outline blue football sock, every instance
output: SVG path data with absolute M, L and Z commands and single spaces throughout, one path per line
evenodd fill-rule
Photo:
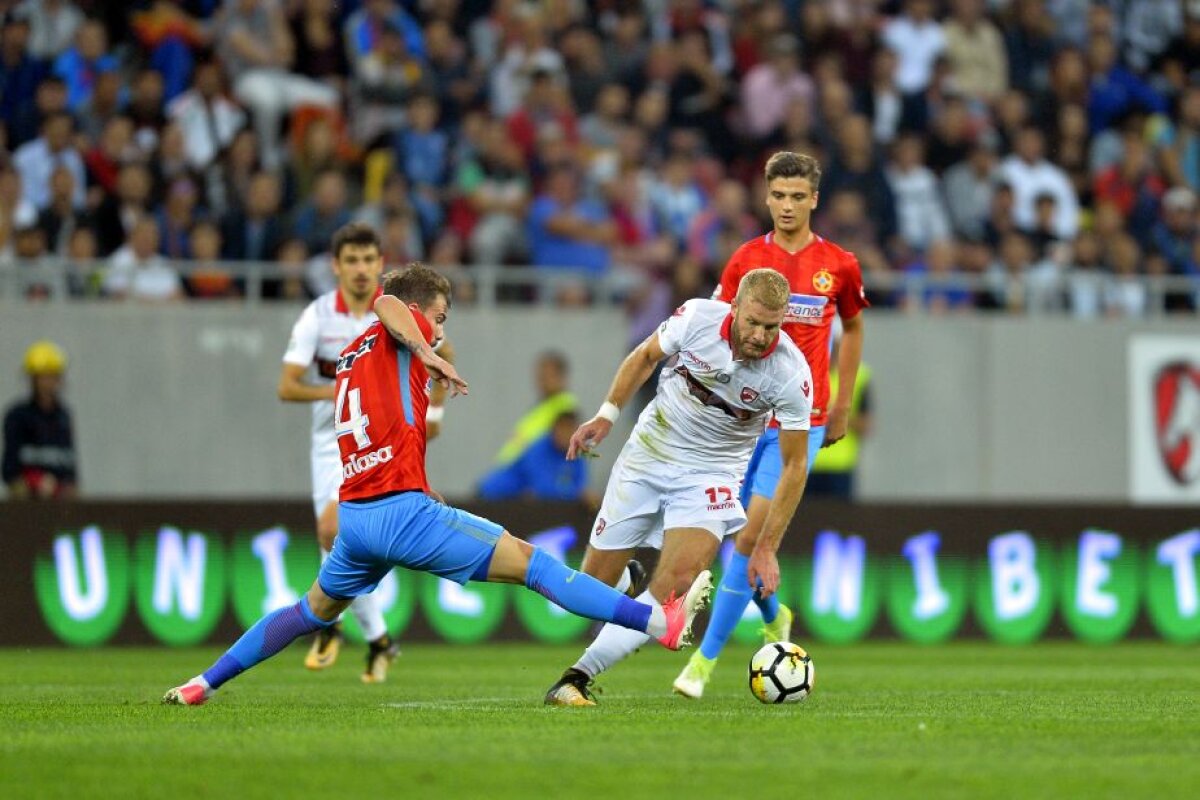
M 762 614 L 763 621 L 768 624 L 774 621 L 778 615 L 780 607 L 780 603 L 777 592 L 764 599 L 757 591 L 754 595 L 754 601 L 760 610 Z
M 748 583 L 747 573 L 749 558 L 733 550 L 716 593 L 709 622 L 699 651 L 705 658 L 714 659 L 718 657 L 729 637 L 739 622 L 753 594 Z
M 334 624 L 320 619 L 310 609 L 307 596 L 303 596 L 296 604 L 279 609 L 264 616 L 242 635 L 243 636 L 202 675 L 212 689 L 216 689 L 242 672 L 279 652 L 300 636 Z
M 570 568 L 540 548 L 536 548 L 531 558 L 527 572 L 525 585 L 565 609 L 577 615 L 615 624 L 638 631 L 646 632 L 651 616 L 652 606 L 634 600 L 590 576 Z

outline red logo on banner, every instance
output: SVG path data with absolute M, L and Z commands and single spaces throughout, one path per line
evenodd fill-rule
M 1200 478 L 1200 367 L 1184 362 L 1176 362 L 1164 366 L 1157 374 L 1154 383 L 1157 440 L 1164 465 L 1177 483 L 1188 486 Z

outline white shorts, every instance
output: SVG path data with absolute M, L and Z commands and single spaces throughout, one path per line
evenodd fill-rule
M 643 469 L 632 469 L 619 457 L 608 482 L 605 495 L 589 541 L 592 547 L 603 550 L 613 550 L 646 547 L 661 549 L 665 529 L 698 528 L 708 530 L 719 540 L 743 528 L 747 518 L 739 499 L 741 476 L 738 472 L 684 470 L 663 464 L 652 474 Z
M 319 517 L 329 503 L 337 503 L 339 499 L 339 491 L 342 480 L 342 468 L 340 452 L 335 443 L 333 448 L 324 447 L 319 450 L 314 449 L 311 454 L 312 497 L 315 516 Z

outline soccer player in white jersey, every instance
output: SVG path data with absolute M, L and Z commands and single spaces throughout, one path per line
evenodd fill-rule
M 318 538 L 324 560 L 331 550 L 338 530 L 338 494 L 342 479 L 342 467 L 334 421 L 335 366 L 342 350 L 377 319 L 372 307 L 379 294 L 383 262 L 379 238 L 370 226 L 354 222 L 339 229 L 332 238 L 332 267 L 338 287 L 311 302 L 295 323 L 284 359 L 277 393 L 282 401 L 312 403 L 312 441 L 311 460 L 312 494 Z M 388 634 L 382 612 L 374 593 L 358 597 L 349 608 L 370 646 L 362 680 L 370 684 L 386 680 L 388 668 L 400 651 Z M 324 669 L 336 662 L 342 636 L 339 624 L 320 630 L 305 658 L 305 667 L 314 670 Z
M 610 432 L 619 412 L 664 358 L 671 357 L 654 398 L 640 416 L 613 468 L 581 570 L 615 586 L 634 549 L 644 545 L 662 550 L 642 603 L 685 591 L 714 558 L 723 539 L 743 528 L 747 518 L 739 499 L 739 484 L 756 442 L 772 413 L 779 422 L 782 471 L 774 503 L 743 578 L 750 587 L 761 581 L 764 593 L 774 592 L 779 582 L 777 548 L 800 500 L 806 482 L 812 387 L 808 363 L 789 337 L 779 335 L 791 295 L 786 278 L 772 269 L 758 269 L 746 273 L 731 303 L 701 299 L 689 300 L 624 360 L 597 415 L 575 432 L 566 457 L 575 458 L 597 446 Z M 606 624 L 578 661 L 546 692 L 546 704 L 587 707 L 596 703 L 588 687 L 597 675 L 647 642 L 645 635 Z

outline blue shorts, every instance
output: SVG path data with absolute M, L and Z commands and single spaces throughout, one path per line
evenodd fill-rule
M 347 599 L 371 592 L 394 565 L 427 572 L 464 584 L 489 563 L 496 544 L 504 528 L 483 518 L 437 502 L 423 492 L 407 492 L 368 503 L 341 503 L 339 507 L 338 532 L 331 554 L 322 566 L 318 578 L 321 589 L 333 599 Z
M 759 495 L 769 500 L 773 498 L 782 468 L 778 428 L 768 428 L 758 440 L 747 469 L 742 486 L 741 502 L 744 508 L 748 506 L 751 495 Z M 817 426 L 810 429 L 808 443 L 808 468 L 810 473 L 817 454 L 824 440 L 825 426 Z

